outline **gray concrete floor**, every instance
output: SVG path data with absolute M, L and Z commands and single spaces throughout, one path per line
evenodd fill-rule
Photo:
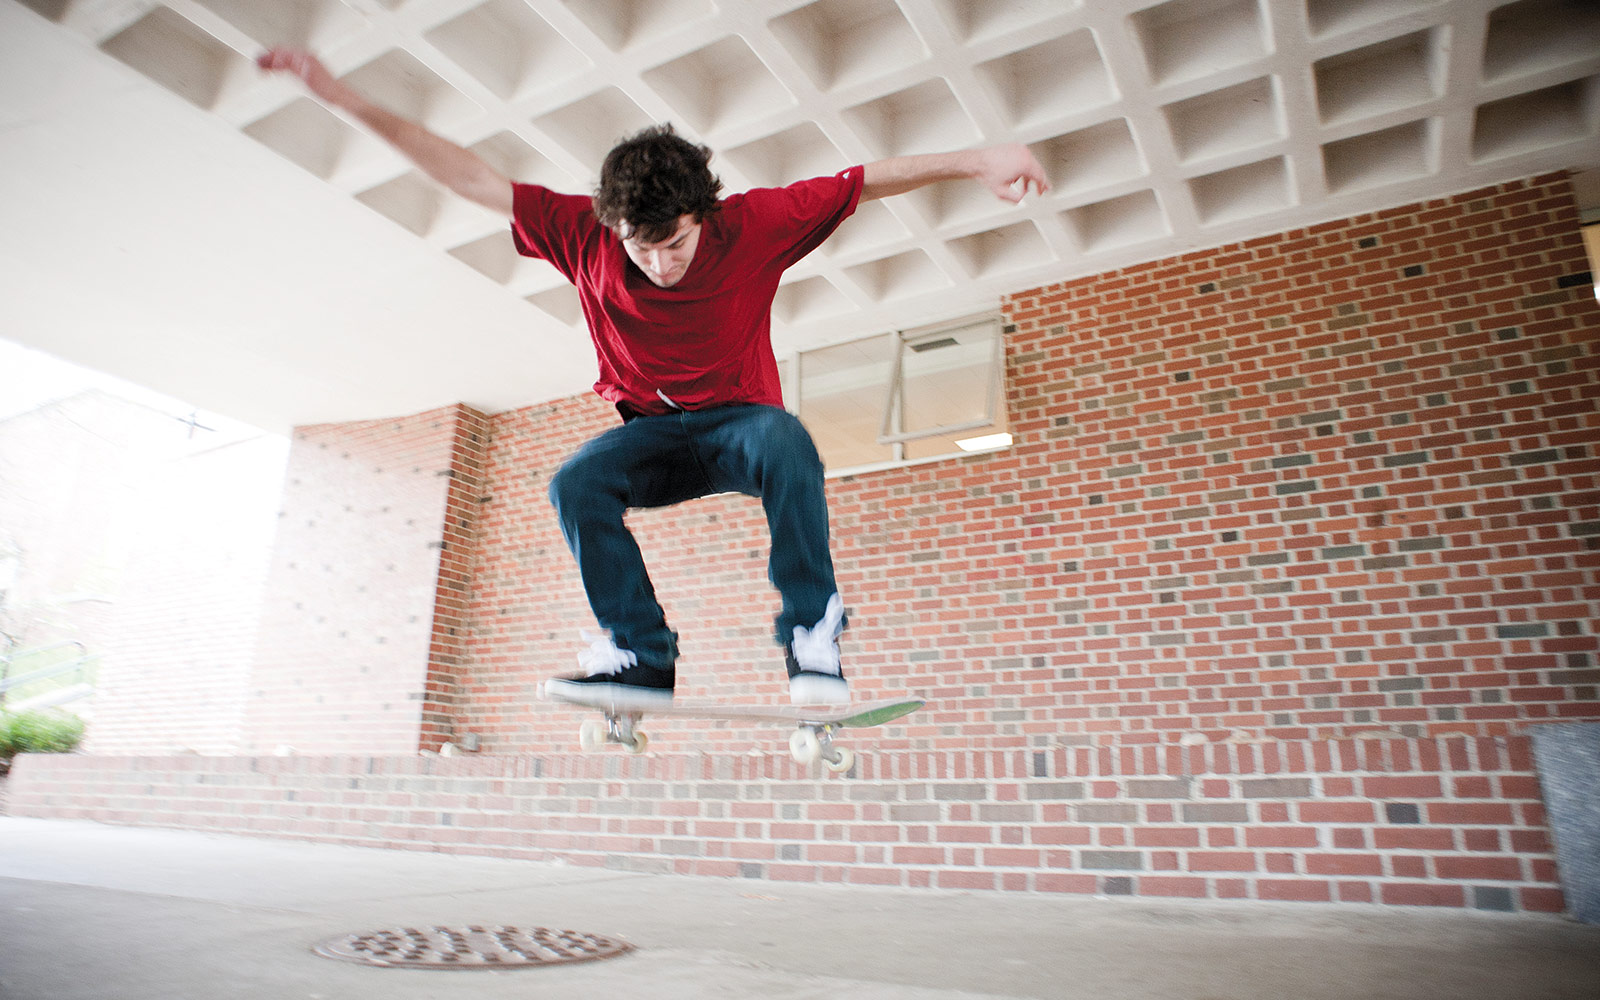
M 1600 929 L 1557 918 L 1414 909 L 1257 903 L 1157 903 L 1139 900 L 871 889 L 650 875 L 501 860 L 354 848 L 0 816 L 0 998 L 11 1000 L 238 998 L 333 1000 L 471 997 L 808 998 L 855 997 L 934 1000 L 1009 997 L 1111 1000 L 1350 1000 L 1358 998 L 1593 1000 L 1600 992 Z M 315 956 L 312 945 L 339 935 L 391 926 L 483 924 L 584 930 L 624 938 L 637 950 L 602 962 L 506 971 L 435 971 L 365 967 Z

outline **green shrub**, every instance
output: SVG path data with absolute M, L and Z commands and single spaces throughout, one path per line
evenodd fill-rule
M 56 711 L 25 711 L 13 714 L 0 714 L 0 760 L 9 760 L 18 753 L 59 753 L 74 750 L 80 743 L 84 734 L 85 724 L 81 718 L 68 713 Z

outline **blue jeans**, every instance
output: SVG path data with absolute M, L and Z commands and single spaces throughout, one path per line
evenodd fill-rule
M 666 623 L 635 539 L 623 522 L 626 509 L 661 507 L 716 493 L 733 492 L 761 498 L 772 540 L 767 577 L 782 597 L 782 609 L 775 621 L 778 643 L 790 641 L 795 626 L 811 627 L 821 619 L 836 588 L 830 552 L 822 463 L 807 431 L 796 417 L 781 408 L 762 405 L 740 405 L 652 416 L 638 416 L 586 443 L 555 474 L 548 490 L 567 543 L 576 559 L 591 610 L 619 647 L 635 652 L 642 663 L 669 668 L 677 657 L 676 636 Z

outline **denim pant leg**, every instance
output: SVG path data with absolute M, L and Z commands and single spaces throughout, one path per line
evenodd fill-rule
M 792 641 L 794 626 L 813 627 L 824 615 L 829 599 L 837 590 L 829 546 L 829 527 L 824 488 L 824 468 L 811 437 L 797 417 L 782 409 L 759 404 L 685 413 L 697 458 L 702 462 L 715 492 L 738 492 L 761 499 L 771 535 L 768 578 L 782 597 L 782 609 L 774 621 L 779 645 Z
M 643 663 L 663 668 L 671 666 L 677 657 L 676 635 L 667 624 L 636 541 L 623 520 L 627 508 L 664 506 L 707 494 L 711 489 L 692 454 L 680 415 L 638 417 L 591 440 L 566 461 L 551 480 L 549 494 L 566 541 L 576 561 L 591 609 L 600 626 L 608 630 L 619 647 L 635 652 Z

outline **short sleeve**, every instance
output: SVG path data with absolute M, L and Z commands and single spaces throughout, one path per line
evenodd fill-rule
M 745 193 L 744 198 L 748 206 L 761 220 L 761 230 L 775 252 L 775 258 L 784 269 L 799 261 L 825 241 L 857 208 L 862 189 L 864 170 L 859 165 L 831 176 L 823 176 L 797 182 L 781 188 L 754 189 Z
M 580 266 L 582 250 L 599 224 L 593 215 L 591 199 L 584 196 L 564 194 L 537 185 L 516 183 L 513 187 L 512 235 L 518 254 L 544 259 L 561 271 L 569 280 L 575 280 Z

